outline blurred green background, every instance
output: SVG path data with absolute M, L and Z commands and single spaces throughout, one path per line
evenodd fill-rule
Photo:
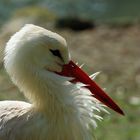
M 28 23 L 36 24 L 61 34 L 67 40 L 71 53 L 73 59 L 81 64 L 85 63 L 84 69 L 90 74 L 99 71 L 103 72 L 98 76 L 96 80 L 103 88 L 106 87 L 106 90 L 111 97 L 122 107 L 125 113 L 124 117 L 121 116 L 108 109 L 111 114 L 110 115 L 102 113 L 101 114 L 104 118 L 103 122 L 98 122 L 98 126 L 97 129 L 93 130 L 97 139 L 98 140 L 140 140 L 140 68 L 140 0 L 66 0 L 1 0 L 0 3 L 0 100 L 10 99 L 11 100 L 26 100 L 24 97 L 12 83 L 10 80 L 3 67 L 3 53 L 5 46 L 11 35 L 18 31 L 23 26 Z

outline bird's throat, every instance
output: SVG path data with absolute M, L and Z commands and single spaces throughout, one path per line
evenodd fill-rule
M 35 109 L 36 109 L 44 114 L 48 117 L 50 116 L 50 119 L 53 115 L 55 117 L 62 116 L 62 114 L 70 114 L 75 110 L 75 106 L 73 105 L 74 99 L 72 95 L 71 94 L 72 91 L 70 82 L 68 82 L 68 79 L 64 78 L 54 73 L 47 71 L 47 73 L 44 71 L 43 71 L 39 73 L 35 72 L 36 73 L 30 73 L 33 71 L 28 70 L 28 73 L 26 72 L 26 79 L 24 79 L 25 76 L 21 77 L 23 80 L 22 82 L 17 82 L 17 86 L 21 89 L 24 94 L 33 105 Z

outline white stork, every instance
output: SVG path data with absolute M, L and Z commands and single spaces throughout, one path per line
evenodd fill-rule
M 7 72 L 11 78 L 13 82 L 19 89 L 27 98 L 31 103 L 20 101 L 0 101 L 0 140 L 93 140 L 94 138 L 93 133 L 91 128 L 96 126 L 95 119 L 100 119 L 100 116 L 96 115 L 96 111 L 104 110 L 103 105 L 98 102 L 96 98 L 107 106 L 111 108 L 117 112 L 123 115 L 123 112 L 105 92 L 82 71 L 71 59 L 66 42 L 64 38 L 57 34 L 40 27 L 30 24 L 23 27 L 20 31 L 13 35 L 7 44 L 5 51 L 4 64 Z

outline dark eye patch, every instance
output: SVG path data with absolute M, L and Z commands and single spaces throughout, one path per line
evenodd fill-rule
M 58 58 L 63 59 L 61 54 L 59 50 L 54 50 L 50 49 L 50 52 L 55 56 L 60 57 Z

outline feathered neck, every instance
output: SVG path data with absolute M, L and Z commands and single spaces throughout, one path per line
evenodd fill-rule
M 73 139 L 75 140 L 79 139 L 84 140 L 89 140 L 93 139 L 93 133 L 92 133 L 90 128 L 92 127 L 96 127 L 96 119 L 102 119 L 100 116 L 96 115 L 96 111 L 104 110 L 104 109 L 101 104 L 98 103 L 96 99 L 92 97 L 90 92 L 87 89 L 83 88 L 83 85 L 79 83 L 75 84 L 69 83 L 70 79 L 66 77 L 63 77 L 52 72 L 51 72 L 44 70 L 41 71 L 35 68 L 31 67 L 26 68 L 26 66 L 23 67 L 21 66 L 19 71 L 14 71 L 11 74 L 13 82 L 14 82 L 25 95 L 33 105 L 34 108 L 45 115 L 49 121 L 57 127 L 62 127 L 58 129 L 62 129 L 64 128 L 66 134 L 68 135 L 73 134 L 74 137 L 78 134 L 79 134 L 78 138 Z M 68 130 L 65 130 L 68 125 L 71 129 L 73 129 L 71 133 L 69 134 Z

